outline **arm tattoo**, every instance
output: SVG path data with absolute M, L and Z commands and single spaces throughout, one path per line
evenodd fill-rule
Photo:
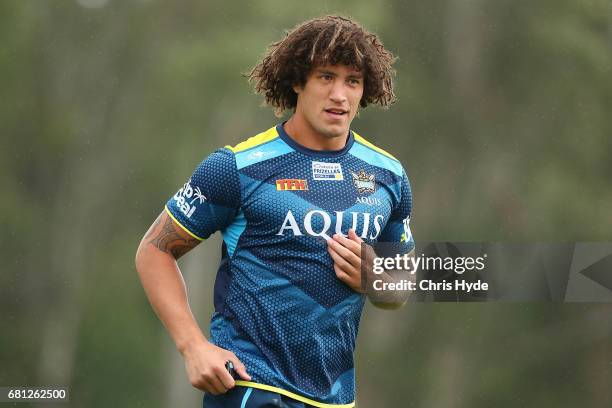
M 159 226 L 161 223 L 162 214 L 156 221 L 154 226 L 151 231 L 150 236 L 154 235 L 152 239 L 148 242 L 150 243 L 163 252 L 172 254 L 175 259 L 179 259 L 183 255 L 196 246 L 201 241 L 190 237 L 186 238 L 178 232 L 174 222 L 167 216 L 164 224 L 159 230 Z

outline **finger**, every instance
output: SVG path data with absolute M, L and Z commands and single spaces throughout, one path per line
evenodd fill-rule
M 209 382 L 213 390 L 219 394 L 223 394 L 223 393 L 227 392 L 227 389 L 216 375 L 213 373 L 208 379 Z
M 348 270 L 350 267 L 350 263 L 345 260 L 342 256 L 338 254 L 338 252 L 331 247 L 328 247 L 328 252 L 334 262 L 334 265 L 339 267 L 340 269 L 344 270 Z
M 247 373 L 245 365 L 234 355 L 230 360 L 231 360 L 234 365 L 236 371 L 242 379 L 249 381 L 251 380 L 251 376 Z
M 354 267 L 360 267 L 360 256 L 335 241 L 329 241 L 329 246 L 338 254 L 347 261 Z
M 334 265 L 334 270 L 338 279 L 349 287 L 353 290 L 361 293 L 362 289 L 360 285 L 360 281 L 359 281 L 354 277 L 349 275 L 342 270 L 336 265 Z
M 210 392 L 211 391 L 211 387 L 209 386 L 208 382 L 203 379 L 201 379 L 198 381 L 190 380 L 191 385 L 195 388 L 202 390 L 206 392 Z
M 227 389 L 219 379 L 214 371 L 204 374 L 202 380 L 207 384 L 209 391 L 214 393 L 221 394 L 226 393 Z
M 337 277 L 339 279 L 345 283 L 349 283 L 351 279 L 349 275 L 341 269 L 335 264 L 334 265 L 334 270 Z
M 358 242 L 354 240 L 352 240 L 339 234 L 335 234 L 334 236 L 334 240 L 354 253 L 359 256 L 361 255 L 361 243 Z
M 222 368 L 218 368 L 216 374 L 217 377 L 223 386 L 226 390 L 229 389 L 233 388 L 235 386 L 235 382 L 228 370 L 224 367 Z
M 355 268 L 332 248 L 328 246 L 328 252 L 334 262 L 334 266 L 338 267 L 345 273 L 350 276 L 354 274 Z
M 218 395 L 221 393 L 217 390 L 216 390 L 209 380 L 205 379 L 204 379 L 197 385 L 196 385 L 192 383 L 193 386 L 197 388 L 213 395 Z
M 349 239 L 350 239 L 360 244 L 363 243 L 363 239 L 359 237 L 353 229 L 349 229 L 348 234 Z
M 359 247 L 360 245 L 363 241 L 356 234 L 353 230 L 349 230 L 349 232 L 348 236 L 345 236 L 341 234 L 334 234 L 333 237 L 336 240 L 341 243 L 345 246 L 355 247 Z

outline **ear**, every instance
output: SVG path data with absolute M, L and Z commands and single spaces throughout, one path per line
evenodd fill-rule
M 298 94 L 302 91 L 302 86 L 298 84 L 294 84 L 292 87 L 295 93 Z

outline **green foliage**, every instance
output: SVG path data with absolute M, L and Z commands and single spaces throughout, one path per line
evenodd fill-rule
M 413 230 L 417 240 L 609 240 L 612 224 L 610 179 L 612 175 L 612 21 L 608 1 L 376 1 L 304 2 L 292 4 L 271 0 L 254 2 L 109 0 L 96 9 L 83 6 L 87 1 L 42 2 L 8 1 L 0 2 L 0 120 L 3 136 L 0 142 L 1 249 L 4 261 L 0 278 L 0 362 L 0 385 L 38 384 L 55 377 L 72 388 L 74 406 L 164 406 L 168 381 L 164 331 L 147 303 L 132 263 L 137 243 L 167 199 L 212 149 L 242 140 L 278 121 L 242 77 L 270 44 L 303 19 L 330 13 L 350 15 L 378 34 L 399 59 L 396 66 L 398 103 L 386 112 L 372 107 L 361 113 L 354 126 L 361 134 L 400 158 L 408 171 L 415 198 Z M 369 310 L 364 318 L 358 350 L 359 407 L 473 407 L 610 406 L 610 340 L 609 307 L 602 305 L 414 305 L 395 312 Z

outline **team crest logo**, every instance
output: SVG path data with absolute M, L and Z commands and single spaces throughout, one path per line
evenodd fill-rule
M 367 193 L 373 193 L 375 190 L 375 178 L 374 174 L 369 174 L 371 175 L 366 174 L 364 170 L 360 170 L 359 173 L 350 172 L 352 176 L 354 185 L 357 189 L 358 193 L 362 194 Z

